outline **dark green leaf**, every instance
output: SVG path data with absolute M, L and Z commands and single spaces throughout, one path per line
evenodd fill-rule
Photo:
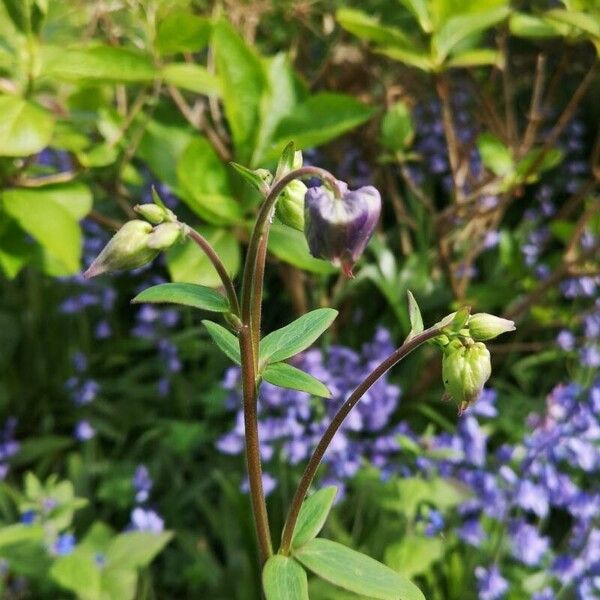
M 294 555 L 303 565 L 320 577 L 347 590 L 379 600 L 425 600 L 424 595 L 411 581 L 401 576 L 385 565 L 367 556 L 335 542 L 319 538 L 315 538 L 297 550 Z
M 280 362 L 279 363 L 269 364 L 262 374 L 264 380 L 274 385 L 285 388 L 303 391 L 316 396 L 327 398 L 331 397 L 331 393 L 325 385 L 311 375 L 286 363 Z
M 328 262 L 311 256 L 308 247 L 304 234 L 297 230 L 287 226 L 277 221 L 274 221 L 271 228 L 268 245 L 269 251 L 278 258 L 296 267 L 313 273 L 322 274 L 331 274 L 337 272 L 337 268 Z
M 189 238 L 182 242 L 178 243 L 168 250 L 166 256 L 169 273 L 174 282 L 184 282 L 200 284 L 210 287 L 219 287 L 223 284 L 218 274 L 211 262 L 203 251 Z M 204 226 L 196 228 L 207 240 L 219 256 L 231 278 L 237 273 L 240 263 L 240 250 L 239 245 L 233 233 L 225 229 Z
M 338 314 L 336 310 L 329 308 L 320 308 L 305 314 L 286 326 L 271 333 L 262 340 L 260 346 L 260 362 L 279 362 L 295 355 L 310 346 L 331 324 Z
M 278 156 L 282 149 L 290 140 L 294 141 L 298 149 L 308 148 L 321 145 L 335 138 L 365 122 L 374 114 L 373 110 L 357 100 L 349 96 L 330 93 L 320 93 L 311 97 L 303 103 L 296 106 L 289 115 L 280 122 L 274 134 L 274 145 L 271 155 Z
M 199 65 L 184 63 L 173 63 L 164 66 L 160 72 L 161 75 L 168 84 L 203 95 L 212 96 L 218 96 L 220 92 L 219 80 L 205 68 Z
M 222 326 L 209 320 L 203 320 L 202 322 L 213 340 L 220 349 L 232 360 L 237 364 L 241 364 L 240 350 L 238 338 L 233 334 Z
M 263 67 L 258 57 L 226 20 L 220 18 L 214 26 L 212 39 L 218 76 L 221 82 L 222 98 L 226 116 L 233 135 L 234 142 L 240 162 L 248 163 L 255 145 L 259 119 L 259 114 L 261 98 L 266 85 L 266 80 Z
M 267 600 L 309 600 L 308 592 L 307 575 L 303 568 L 292 558 L 280 555 L 274 555 L 268 560 L 263 569 L 262 579 L 264 592 Z
M 338 491 L 336 486 L 328 486 L 319 490 L 304 500 L 298 518 L 293 534 L 292 545 L 293 548 L 299 548 L 317 536 L 323 527 L 328 516 Z
M 54 127 L 54 118 L 50 113 L 33 103 L 15 96 L 0 96 L 0 156 L 27 156 L 37 153 L 46 147 L 50 142 Z
M 166 283 L 151 287 L 143 291 L 132 300 L 132 303 L 171 303 L 178 304 L 215 312 L 229 312 L 229 306 L 226 298 L 221 294 L 209 287 L 190 283 Z
M 140 52 L 126 48 L 109 46 L 96 46 L 83 49 L 68 49 L 56 47 L 48 51 L 47 63 L 44 71 L 44 75 L 76 82 L 80 82 L 81 80 L 99 82 L 141 82 L 152 81 L 157 73 L 150 59 Z
M 207 44 L 209 40 L 211 29 L 210 21 L 205 17 L 201 17 L 185 10 L 177 10 L 166 16 L 158 25 L 155 43 L 155 47 L 159 54 L 165 55 L 188 52 L 196 52 L 203 49 Z

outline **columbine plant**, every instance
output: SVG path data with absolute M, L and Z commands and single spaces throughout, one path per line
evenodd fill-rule
M 85 273 L 86 278 L 115 270 L 132 269 L 151 261 L 158 253 L 186 237 L 194 241 L 207 255 L 220 277 L 226 295 L 207 287 L 186 283 L 161 284 L 143 291 L 132 302 L 177 303 L 223 314 L 228 328 L 208 320 L 202 321 L 219 349 L 241 367 L 245 424 L 246 455 L 250 494 L 260 553 L 264 593 L 268 600 L 304 600 L 308 598 L 306 569 L 339 586 L 356 593 L 383 600 L 417 600 L 425 598 L 415 584 L 383 564 L 338 543 L 317 537 L 325 522 L 336 495 L 336 487 L 327 487 L 306 498 L 320 463 L 332 439 L 354 406 L 379 378 L 416 348 L 429 341 L 443 348 L 443 382 L 448 395 L 458 402 L 460 413 L 475 401 L 491 373 L 490 355 L 483 342 L 515 328 L 513 322 L 486 314 L 473 314 L 465 307 L 425 330 L 418 305 L 409 291 L 408 302 L 411 330 L 405 342 L 368 374 L 335 414 L 309 460 L 289 508 L 278 551 L 274 555 L 262 479 L 257 413 L 261 381 L 327 398 L 331 392 L 320 381 L 284 361 L 309 347 L 331 324 L 338 314 L 333 308 L 321 308 L 308 313 L 282 328 L 261 338 L 261 314 L 264 274 L 270 225 L 275 211 L 284 224 L 304 231 L 311 254 L 340 266 L 348 277 L 372 235 L 380 215 L 381 203 L 379 192 L 371 186 L 352 191 L 323 168 L 302 165 L 301 155 L 291 143 L 284 151 L 274 175 L 264 170 L 252 171 L 233 163 L 233 167 L 264 196 L 250 239 L 242 279 L 240 298 L 219 256 L 205 238 L 174 215 L 154 193 L 154 204 L 136 206 L 135 211 L 146 220 L 131 220 L 118 231 Z M 317 176 L 323 182 L 320 187 L 307 189 L 300 179 Z

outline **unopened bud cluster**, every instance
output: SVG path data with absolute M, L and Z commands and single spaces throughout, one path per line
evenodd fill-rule
M 184 226 L 178 222 L 174 214 L 168 208 L 155 204 L 144 204 L 136 206 L 134 210 L 146 220 L 135 219 L 124 224 L 111 239 L 84 273 L 84 277 L 89 278 L 105 273 L 134 269 L 145 265 L 153 260 L 162 250 L 166 250 L 182 238 Z

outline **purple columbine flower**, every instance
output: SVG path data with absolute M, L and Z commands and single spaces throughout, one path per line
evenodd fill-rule
M 348 191 L 346 183 L 338 182 L 342 194 L 342 198 L 335 198 L 332 192 L 323 186 L 308 189 L 305 196 L 305 235 L 312 255 L 329 261 L 342 268 L 346 276 L 352 276 L 352 267 L 363 252 L 374 231 L 381 212 L 381 198 L 379 193 L 373 186 L 366 186 L 354 191 Z

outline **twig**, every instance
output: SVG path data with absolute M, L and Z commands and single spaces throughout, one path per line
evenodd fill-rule
M 529 151 L 533 145 L 540 125 L 543 119 L 543 115 L 541 111 L 541 105 L 546 72 L 545 68 L 546 64 L 546 57 L 542 54 L 538 54 L 536 62 L 536 70 L 533 89 L 528 117 L 528 122 L 519 151 L 520 156 L 524 156 Z

